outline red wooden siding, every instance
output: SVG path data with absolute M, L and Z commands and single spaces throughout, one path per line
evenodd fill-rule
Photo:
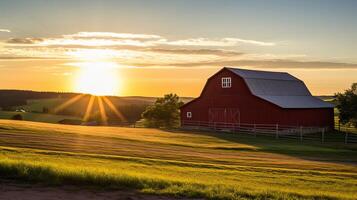
M 181 115 L 182 125 L 186 121 L 217 122 L 237 123 L 258 124 L 277 124 L 297 126 L 308 126 L 333 127 L 333 108 L 288 108 L 282 108 L 276 105 L 251 94 L 251 92 L 242 78 L 230 71 L 224 68 L 210 78 L 208 80 L 199 98 L 196 99 L 184 105 L 181 109 Z M 232 77 L 232 88 L 221 88 L 221 77 Z M 192 112 L 192 117 L 188 119 L 186 116 L 186 112 Z

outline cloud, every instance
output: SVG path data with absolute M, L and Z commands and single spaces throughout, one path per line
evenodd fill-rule
M 0 29 L 0 32 L 5 32 L 10 33 L 12 31 L 8 29 Z
M 64 36 L 64 37 L 75 38 L 111 38 L 130 39 L 159 39 L 162 37 L 158 35 L 141 34 L 123 33 L 105 32 L 79 32 L 75 34 L 65 35 Z
M 43 46 L 94 46 L 99 47 L 103 46 L 112 47 L 128 46 L 147 47 L 158 47 L 162 46 L 181 47 L 185 46 L 198 47 L 231 47 L 238 46 L 241 44 L 247 44 L 259 46 L 272 46 L 276 45 L 275 43 L 252 40 L 248 40 L 237 38 L 223 38 L 219 39 L 199 38 L 192 38 L 181 40 L 170 40 L 161 36 L 157 35 L 143 34 L 121 33 L 105 32 L 77 32 L 79 33 L 64 35 L 59 37 L 49 38 L 12 38 L 7 41 L 8 44 L 23 44 Z
M 7 40 L 6 43 L 11 44 L 34 44 L 40 42 L 41 42 L 44 40 L 40 38 L 11 38 Z
M 153 44 L 175 45 L 182 46 L 234 46 L 240 43 L 244 43 L 249 44 L 261 46 L 275 46 L 276 44 L 272 42 L 266 42 L 254 40 L 249 40 L 238 38 L 225 38 L 213 40 L 208 38 L 194 38 L 183 40 L 173 40 L 171 41 L 158 35 L 144 34 L 123 33 L 105 32 L 78 32 L 78 33 L 66 35 L 62 36 L 65 38 L 94 39 L 122 39 L 145 40 L 154 40 Z
M 52 57 L 38 57 L 22 56 L 0 56 L 0 60 L 55 60 L 62 59 L 64 58 Z
M 172 67 L 197 67 L 210 66 L 210 67 L 214 66 L 218 67 L 229 66 L 244 66 L 266 68 L 273 68 L 280 69 L 278 68 L 307 69 L 357 69 L 357 64 L 353 63 L 334 62 L 312 61 L 307 61 L 285 60 L 214 60 L 212 61 L 193 62 L 179 63 L 131 63 L 131 65 L 139 66 L 144 67 L 160 67 L 158 66 L 165 67 L 167 66 Z
M 265 42 L 253 40 L 248 40 L 237 38 L 226 38 L 218 39 L 214 40 L 206 38 L 192 38 L 192 39 L 169 41 L 165 40 L 157 43 L 165 45 L 184 46 L 196 46 L 217 47 L 224 47 L 237 46 L 242 43 L 260 46 L 275 46 L 276 44 L 272 42 Z
M 233 51 L 224 50 L 218 49 L 173 49 L 155 48 L 148 48 L 150 49 L 146 49 L 146 51 L 154 52 L 156 53 L 171 54 L 175 54 L 194 55 L 208 55 L 227 56 L 239 56 L 244 54 L 244 53 Z
M 272 42 L 265 42 L 253 40 L 248 40 L 237 38 L 225 38 L 222 40 L 228 41 L 240 43 L 252 44 L 260 46 L 275 46 L 276 44 Z
M 223 38 L 219 39 L 199 38 L 192 38 L 180 40 L 170 40 L 158 35 L 124 33 L 102 32 L 78 32 L 78 33 L 48 38 L 11 38 L 2 42 L 0 52 L 0 60 L 46 59 L 79 60 L 110 60 L 125 65 L 141 67 L 208 67 L 231 66 L 243 66 L 267 68 L 325 69 L 357 69 L 357 64 L 353 63 L 320 61 L 308 61 L 308 56 L 301 54 L 279 55 L 266 53 L 262 54 L 247 53 L 231 49 L 237 49 L 240 45 L 245 44 L 259 46 L 273 46 L 277 43 L 235 38 Z

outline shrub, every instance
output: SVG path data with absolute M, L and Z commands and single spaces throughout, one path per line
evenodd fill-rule
M 18 114 L 15 115 L 11 117 L 13 118 L 10 119 L 15 120 L 23 120 L 23 119 L 22 115 Z
M 347 90 L 343 93 L 338 93 L 337 96 L 337 107 L 339 110 L 339 114 L 340 122 L 343 124 L 351 124 L 357 127 L 357 83 L 353 83 L 355 84 L 352 84 L 351 88 Z
M 167 94 L 162 98 L 158 98 L 154 104 L 154 105 L 150 106 L 149 105 L 143 113 L 142 112 L 142 117 L 143 117 L 145 121 L 145 125 L 148 127 L 160 127 L 171 128 L 179 125 L 179 107 L 183 105 L 183 103 L 176 94 Z

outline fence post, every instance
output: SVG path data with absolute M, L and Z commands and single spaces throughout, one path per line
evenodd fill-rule
M 300 128 L 300 142 L 304 141 L 303 140 L 303 131 L 301 130 L 303 130 L 301 125 Z
M 255 137 L 256 137 L 256 124 L 254 124 L 253 132 Z
M 345 144 L 349 143 L 348 142 L 348 132 L 346 130 L 345 135 Z
M 324 143 L 324 136 L 325 128 L 322 128 L 322 143 Z
M 276 126 L 276 139 L 279 139 L 279 127 L 277 123 Z

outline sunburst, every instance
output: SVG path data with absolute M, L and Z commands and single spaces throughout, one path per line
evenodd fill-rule
M 118 72 L 119 65 L 118 64 L 107 59 L 111 55 L 108 51 L 101 49 L 102 50 L 78 51 L 73 56 L 81 61 L 79 62 L 71 64 L 80 68 L 79 72 L 76 79 L 75 90 L 83 94 L 76 95 L 63 103 L 54 109 L 54 112 L 57 113 L 78 101 L 88 94 L 91 94 L 83 116 L 82 121 L 88 122 L 92 114 L 95 101 L 97 101 L 101 120 L 104 125 L 108 125 L 108 116 L 106 112 L 106 108 L 109 108 L 122 123 L 127 121 L 124 116 L 116 106 L 105 96 L 116 95 L 121 84 Z
M 98 102 L 98 106 L 102 124 L 104 125 L 108 125 L 108 117 L 106 111 L 106 107 L 110 109 L 115 115 L 117 119 L 121 122 L 127 122 L 126 118 L 124 116 L 121 112 L 111 101 L 108 97 L 104 96 L 97 96 L 91 95 L 89 99 L 88 103 L 86 107 L 85 113 L 82 118 L 82 122 L 87 122 L 89 119 L 91 115 L 95 100 Z M 55 108 L 54 111 L 56 114 L 71 105 L 72 105 L 77 102 L 85 96 L 84 94 L 80 94 L 71 98 Z

